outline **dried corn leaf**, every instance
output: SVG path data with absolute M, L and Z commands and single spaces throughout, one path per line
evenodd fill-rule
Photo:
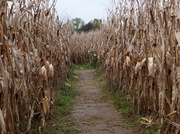
M 3 113 L 0 109 L 0 130 L 2 134 L 5 133 L 6 133 L 6 128 L 5 121 L 3 115 Z

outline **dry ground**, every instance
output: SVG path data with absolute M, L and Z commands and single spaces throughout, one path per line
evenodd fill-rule
M 78 93 L 75 100 L 74 107 L 73 105 L 72 117 L 75 123 L 76 124 L 72 127 L 77 130 L 78 130 L 79 134 L 135 134 L 135 132 L 128 126 L 124 123 L 122 118 L 119 112 L 117 112 L 112 103 L 106 99 L 105 95 L 100 91 L 102 90 L 98 87 L 98 83 L 94 78 L 94 70 L 76 70 L 75 72 L 78 76 L 79 77 L 79 81 L 77 81 L 75 86 Z

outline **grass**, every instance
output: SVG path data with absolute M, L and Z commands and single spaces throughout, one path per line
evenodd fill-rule
M 132 99 L 133 98 L 128 98 L 119 91 L 117 90 L 111 89 L 108 85 L 108 83 L 102 74 L 100 70 L 96 70 L 96 74 L 95 75 L 98 82 L 99 80 L 99 85 L 102 90 L 106 95 L 108 99 L 112 100 L 113 103 L 116 109 L 120 112 L 122 116 L 125 120 L 125 123 L 132 127 L 133 128 L 137 131 L 142 134 L 157 134 L 157 128 L 151 127 L 153 128 L 148 128 L 148 130 L 146 130 L 146 126 L 141 125 L 139 122 L 138 123 L 140 117 L 138 116 L 134 116 L 133 112 Z
M 77 75 L 73 73 L 72 72 L 72 76 L 68 79 L 65 81 L 65 85 L 63 89 L 62 89 L 60 85 L 55 84 L 54 87 L 54 94 L 55 100 L 54 105 L 49 118 L 47 121 L 47 126 L 44 133 L 47 134 L 76 134 L 77 132 L 76 130 L 72 128 L 73 124 L 73 122 L 70 115 L 70 112 L 72 109 L 73 100 L 76 94 L 76 93 L 73 86 L 73 83 L 76 79 L 77 81 Z M 32 124 L 32 128 L 30 132 L 30 134 L 35 134 L 39 133 L 37 126 L 39 126 L 39 119 L 34 118 Z
M 86 64 L 82 64 L 84 65 L 75 65 L 73 66 L 73 70 L 81 70 L 90 69 L 94 69 L 94 67 L 90 65 Z
M 47 127 L 46 133 L 55 134 L 75 134 L 78 132 L 74 129 L 70 127 L 73 126 L 73 122 L 70 116 L 70 112 L 72 109 L 73 100 L 76 94 L 75 90 L 74 92 L 73 81 L 75 81 L 77 77 L 76 74 L 73 73 L 71 77 L 70 78 L 66 80 L 65 85 L 66 86 L 62 89 L 60 89 L 58 85 L 56 86 L 55 87 L 55 100 L 56 100 L 54 108 L 52 112 L 54 117 L 52 118 L 54 119 L 49 120 L 48 125 L 50 127 Z
M 48 125 L 45 131 L 45 134 L 75 134 L 79 132 L 71 127 L 71 126 L 75 125 L 74 124 L 71 117 L 70 116 L 70 112 L 72 109 L 73 100 L 75 96 L 77 93 L 74 91 L 73 82 L 77 80 L 77 75 L 73 72 L 71 77 L 65 81 L 65 86 L 62 90 L 59 85 L 55 85 L 54 87 L 55 95 L 55 102 L 54 107 L 51 113 L 52 115 L 48 121 L 47 122 Z M 145 132 L 144 127 L 141 126 L 138 122 L 139 117 L 134 117 L 132 113 L 133 113 L 132 104 L 131 99 L 128 99 L 122 94 L 118 91 L 112 90 L 108 90 L 110 89 L 106 81 L 99 70 L 96 70 L 96 78 L 99 82 L 100 87 L 105 94 L 106 94 L 108 99 L 112 100 L 113 103 L 116 109 L 121 113 L 123 118 L 125 119 L 125 123 L 134 128 L 138 129 L 141 133 L 142 134 L 156 134 L 158 133 L 154 130 L 149 130 Z M 30 134 L 35 134 L 39 133 L 39 129 L 35 127 L 39 126 L 39 120 L 35 118 L 33 119 L 32 128 L 33 128 L 30 132 Z M 73 67 L 78 69 L 80 68 L 83 69 L 90 69 L 92 68 L 88 65 L 78 65 Z
M 152 131 L 148 131 L 148 132 L 143 133 L 145 134 L 158 134 L 158 132 Z

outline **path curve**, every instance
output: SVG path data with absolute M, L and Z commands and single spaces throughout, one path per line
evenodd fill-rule
M 79 79 L 75 84 L 78 94 L 76 97 L 74 107 L 73 105 L 72 117 L 75 123 L 76 124 L 72 127 L 77 130 L 79 134 L 134 134 L 134 133 L 124 122 L 123 124 L 123 120 L 120 115 L 113 106 L 112 103 L 107 100 L 103 94 L 98 86 L 98 82 L 95 81 L 94 76 L 94 70 L 77 70 L 74 72 L 78 75 Z

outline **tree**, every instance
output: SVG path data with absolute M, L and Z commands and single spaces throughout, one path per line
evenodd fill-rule
M 97 19 L 93 19 L 95 20 L 91 21 L 88 23 L 82 26 L 79 30 L 79 32 L 88 32 L 94 30 L 99 30 L 102 24 L 102 20 Z
M 79 29 L 84 26 L 85 23 L 84 22 L 81 18 L 75 18 L 73 19 L 72 20 L 73 30 L 79 32 Z
M 94 30 L 99 30 L 102 25 L 102 20 L 100 19 L 95 19 L 91 21 L 86 24 L 84 22 L 81 18 L 75 18 L 71 20 L 72 24 L 72 30 L 78 32 L 79 33 L 84 32 L 88 32 Z
M 94 29 L 94 26 L 92 22 L 90 22 L 80 28 L 79 31 L 80 32 L 88 32 Z

